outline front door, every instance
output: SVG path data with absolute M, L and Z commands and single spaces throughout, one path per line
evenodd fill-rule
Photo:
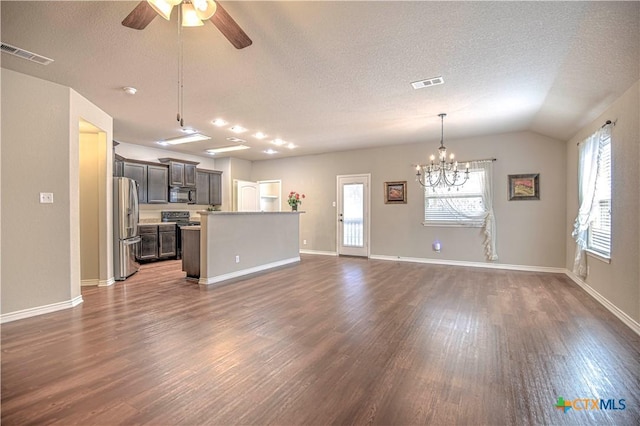
M 364 175 L 343 175 L 337 177 L 338 189 L 338 236 L 337 247 L 339 255 L 345 255 L 369 257 L 370 205 L 370 193 L 369 188 L 370 174 Z

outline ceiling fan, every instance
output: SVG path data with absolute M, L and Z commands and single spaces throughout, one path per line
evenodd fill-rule
M 122 25 L 133 29 L 140 30 L 144 29 L 158 14 L 169 21 L 171 12 L 174 6 L 180 5 L 182 9 L 182 26 L 198 26 L 203 25 L 203 21 L 209 19 L 218 29 L 231 43 L 236 49 L 242 49 L 251 45 L 252 41 L 242 29 L 221 5 L 213 0 L 142 0 L 122 22 Z

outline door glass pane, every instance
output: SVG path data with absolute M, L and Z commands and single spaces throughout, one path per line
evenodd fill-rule
M 364 215 L 364 184 L 360 183 L 355 184 L 345 184 L 343 187 L 343 204 L 344 208 L 343 227 L 343 245 L 351 247 L 364 247 L 364 225 L 363 221 Z

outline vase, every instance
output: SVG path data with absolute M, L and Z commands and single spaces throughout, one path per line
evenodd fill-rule
M 298 206 L 299 205 L 295 204 L 291 206 L 292 210 L 292 211 L 296 211 L 298 210 Z

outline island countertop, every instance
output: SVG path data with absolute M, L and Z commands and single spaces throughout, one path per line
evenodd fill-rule
M 204 215 L 213 215 L 211 216 L 220 215 L 256 215 L 289 214 L 297 214 L 306 213 L 303 211 L 282 211 L 278 212 L 256 211 L 198 211 L 199 214 Z

